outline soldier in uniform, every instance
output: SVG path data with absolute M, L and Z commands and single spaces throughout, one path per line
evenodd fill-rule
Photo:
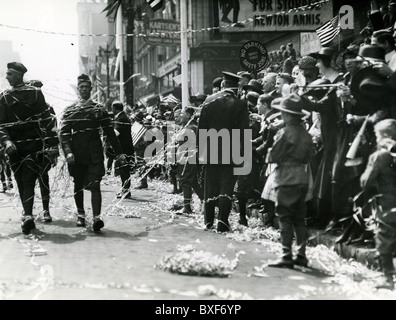
M 223 145 L 223 141 L 219 141 L 217 152 L 217 161 L 212 161 L 211 156 L 211 151 L 206 141 L 199 141 L 199 148 L 200 161 L 203 161 L 202 156 L 207 154 L 207 164 L 205 163 L 204 195 L 205 205 L 205 219 L 206 229 L 212 228 L 214 222 L 216 201 L 218 198 L 219 216 L 217 228 L 217 232 L 226 232 L 230 230 L 228 219 L 231 210 L 233 191 L 236 178 L 234 174 L 234 164 L 232 160 L 232 148 L 242 146 Z M 223 86 L 224 90 L 207 98 L 201 112 L 198 125 L 199 132 L 198 137 L 200 136 L 200 131 L 213 129 L 217 132 L 226 130 L 229 134 L 232 138 L 232 129 L 244 130 L 249 128 L 249 116 L 246 102 L 244 102 L 237 98 L 238 84 L 240 77 L 232 73 L 227 72 L 223 72 L 224 78 Z M 230 162 L 226 161 L 229 156 Z M 243 130 L 241 135 L 243 138 Z
M 7 63 L 7 69 L 6 78 L 13 89 L 4 91 L 0 99 L 0 141 L 4 148 L 9 158 L 11 166 L 18 188 L 19 193 L 23 207 L 22 228 L 22 233 L 29 234 L 32 229 L 35 229 L 35 223 L 33 217 L 34 191 L 36 182 L 40 175 L 43 159 L 47 157 L 52 158 L 57 157 L 59 153 L 58 147 L 55 139 L 49 139 L 49 133 L 51 132 L 53 124 L 49 108 L 40 89 L 24 83 L 23 77 L 27 70 L 23 64 L 16 62 Z
M 201 201 L 203 201 L 203 191 L 198 181 L 198 168 L 197 164 L 196 141 L 197 126 L 193 123 L 192 118 L 195 111 L 192 107 L 187 107 L 181 111 L 180 122 L 183 128 L 177 135 L 177 142 L 179 146 L 176 153 L 177 169 L 177 173 L 183 193 L 184 201 L 184 208 L 182 213 L 191 214 L 192 212 L 191 204 L 192 200 L 192 191 L 194 190 Z
M 113 101 L 112 108 L 114 116 L 114 129 L 117 137 L 121 146 L 123 152 L 126 156 L 127 163 L 122 167 L 117 161 L 115 164 L 115 172 L 116 176 L 120 175 L 122 183 L 122 192 L 117 194 L 117 198 L 131 198 L 130 189 L 131 185 L 130 174 L 135 152 L 132 140 L 131 126 L 131 122 L 129 118 L 124 111 L 124 107 L 121 101 Z
M 39 183 L 41 195 L 44 214 L 44 222 L 52 222 L 52 218 L 49 211 L 50 196 L 49 172 L 52 167 L 56 166 L 57 162 L 57 157 L 44 157 L 40 166 L 41 170 L 39 176 Z M 52 123 L 51 124 L 52 130 L 48 134 L 48 139 L 54 140 L 50 144 L 55 146 L 59 144 L 58 136 L 56 131 L 57 127 L 56 113 L 53 107 L 47 104 L 51 114 L 52 120 L 51 118 Z M 29 80 L 29 85 L 39 88 L 43 87 L 43 83 L 39 80 Z
M 60 137 L 62 146 L 68 165 L 69 172 L 74 181 L 74 198 L 78 213 L 77 227 L 85 227 L 84 193 L 84 189 L 91 191 L 91 201 L 94 220 L 93 221 L 93 230 L 96 232 L 104 227 L 104 222 L 100 219 L 102 200 L 100 185 L 102 178 L 105 174 L 104 159 L 104 152 L 101 137 L 101 129 L 111 144 L 117 156 L 117 160 L 121 165 L 125 164 L 125 157 L 114 131 L 109 114 L 103 106 L 93 101 L 91 97 L 92 84 L 88 76 L 84 74 L 78 77 L 78 88 L 80 99 L 72 105 L 67 107 L 62 118 L 62 122 L 60 132 Z

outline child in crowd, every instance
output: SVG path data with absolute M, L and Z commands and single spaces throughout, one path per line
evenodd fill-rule
M 394 290 L 393 275 L 395 271 L 393 260 L 393 253 L 396 248 L 396 146 L 396 120 L 392 119 L 387 119 L 375 124 L 374 129 L 377 140 L 377 151 L 370 156 L 367 167 L 360 180 L 362 188 L 369 192 L 370 195 L 375 195 L 378 207 L 375 218 L 377 223 L 376 238 L 376 246 L 380 259 L 381 269 L 385 276 L 385 281 L 376 286 L 379 290 L 380 288 Z

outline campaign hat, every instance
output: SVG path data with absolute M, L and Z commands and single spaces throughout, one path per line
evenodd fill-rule
M 7 64 L 7 69 L 18 73 L 24 74 L 28 71 L 26 67 L 21 63 L 17 62 L 11 62 Z
M 295 115 L 301 116 L 306 116 L 308 112 L 302 109 L 304 104 L 303 101 L 301 97 L 295 93 L 291 93 L 288 97 L 281 99 L 279 105 L 278 103 L 274 103 L 270 106 L 275 109 Z

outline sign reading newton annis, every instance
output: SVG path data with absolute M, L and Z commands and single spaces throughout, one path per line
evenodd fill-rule
M 240 63 L 242 67 L 246 70 L 251 71 L 259 71 L 265 68 L 268 60 L 268 53 L 266 47 L 258 41 L 249 41 L 243 45 L 240 51 Z
M 295 31 L 314 31 L 329 20 L 333 18 L 333 1 L 318 5 L 314 5 L 322 0 L 226 0 L 220 5 L 219 12 L 219 16 L 220 26 L 228 26 L 224 28 L 220 28 L 220 32 L 252 32 Z M 295 12 L 292 10 L 303 6 L 312 6 L 303 10 Z M 239 8 L 235 5 L 235 1 L 239 3 Z M 228 25 L 239 22 L 232 27 Z M 234 7 L 237 8 L 234 13 Z M 246 21 L 250 19 L 254 21 Z
M 172 20 L 160 19 L 151 19 L 148 24 L 148 28 L 145 29 L 147 37 L 145 37 L 147 43 L 153 45 L 164 45 L 168 46 L 171 45 L 175 45 L 180 46 L 181 41 L 180 40 L 180 22 Z

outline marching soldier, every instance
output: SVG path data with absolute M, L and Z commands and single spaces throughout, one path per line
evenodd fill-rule
M 57 143 L 57 139 L 50 139 L 49 135 L 52 131 L 53 121 L 48 106 L 40 89 L 25 84 L 23 80 L 24 75 L 27 71 L 26 67 L 22 64 L 17 62 L 10 62 L 7 66 L 6 78 L 13 89 L 4 91 L 0 99 L 0 142 L 4 147 L 10 161 L 11 166 L 18 188 L 23 207 L 22 228 L 22 233 L 29 234 L 32 229 L 35 229 L 35 223 L 33 217 L 34 191 L 36 182 L 42 170 L 41 165 L 45 157 L 56 158 L 59 154 Z
M 60 136 L 62 146 L 68 165 L 69 172 L 74 181 L 74 198 L 78 213 L 77 227 L 85 227 L 84 193 L 84 189 L 91 191 L 91 201 L 94 220 L 92 229 L 96 232 L 104 227 L 104 222 L 100 219 L 102 200 L 100 185 L 102 178 L 105 174 L 103 146 L 100 133 L 102 129 L 117 156 L 117 160 L 121 165 L 125 164 L 125 158 L 112 126 L 111 119 L 105 108 L 101 105 L 93 101 L 91 97 L 92 84 L 88 76 L 84 74 L 78 77 L 78 88 L 80 99 L 65 110 L 62 120 Z

